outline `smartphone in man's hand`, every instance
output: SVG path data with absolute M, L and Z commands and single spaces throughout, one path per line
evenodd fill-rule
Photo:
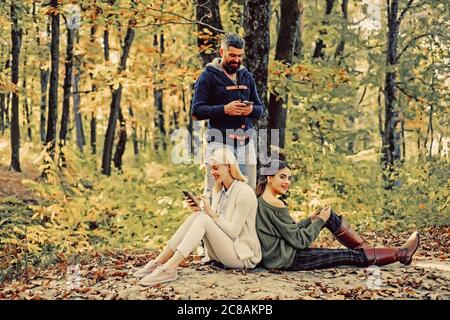
M 242 102 L 246 105 L 246 107 L 252 106 L 254 103 L 253 101 L 248 101 L 246 100 Z

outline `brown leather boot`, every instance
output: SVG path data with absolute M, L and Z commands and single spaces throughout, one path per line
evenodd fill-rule
M 364 248 L 364 251 L 367 257 L 369 265 L 374 265 L 381 266 L 393 263 L 398 261 L 403 264 L 408 265 L 412 262 L 412 258 L 414 254 L 417 250 L 419 246 L 420 240 L 418 232 L 414 232 L 405 243 L 399 248 Z
M 335 233 L 333 235 L 338 241 L 346 247 L 350 249 L 352 249 L 365 248 L 366 246 L 363 240 L 358 233 L 352 229 L 348 221 L 343 217 L 341 217 L 341 224 L 339 230 Z

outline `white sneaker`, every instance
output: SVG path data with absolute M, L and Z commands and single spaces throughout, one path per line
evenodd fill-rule
M 155 269 L 151 274 L 147 275 L 141 279 L 140 284 L 144 286 L 153 286 L 157 284 L 173 281 L 177 279 L 178 277 L 177 269 L 173 270 L 168 270 L 162 269 L 164 268 L 160 266 Z
M 137 278 L 141 278 L 147 275 L 152 273 L 157 267 L 162 265 L 154 260 L 151 260 L 143 267 L 133 274 L 133 276 Z

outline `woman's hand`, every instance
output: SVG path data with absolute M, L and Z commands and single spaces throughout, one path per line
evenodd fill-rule
M 201 211 L 201 209 L 193 200 L 189 198 L 185 198 L 186 202 L 188 206 L 192 211 L 197 212 Z M 200 200 L 199 197 L 195 197 L 196 200 L 199 204 Z
M 320 213 L 315 216 L 321 219 L 325 222 L 327 222 L 330 217 L 331 213 L 331 206 L 330 208 L 327 204 L 320 212 Z
M 321 209 L 318 209 L 314 211 L 308 215 L 309 218 L 313 218 L 315 217 L 320 213 Z
M 203 205 L 203 211 L 208 215 L 214 218 L 218 216 L 212 209 L 209 200 L 209 198 L 203 195 L 197 198 L 202 201 Z

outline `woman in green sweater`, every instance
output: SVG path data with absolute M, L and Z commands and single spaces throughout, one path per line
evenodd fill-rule
M 290 215 L 285 202 L 281 198 L 288 192 L 291 182 L 291 169 L 285 162 L 276 160 L 271 163 L 268 175 L 262 176 L 257 186 L 256 191 L 258 198 L 258 208 L 256 220 L 257 233 L 261 243 L 262 257 L 261 265 L 268 269 L 301 270 L 307 270 L 336 267 L 343 265 L 366 267 L 370 265 L 376 265 L 380 266 L 396 262 L 409 265 L 419 245 L 419 232 L 414 232 L 402 247 L 394 248 L 369 248 L 360 237 L 350 226 L 345 218 L 332 211 L 330 207 L 325 207 L 308 216 L 308 218 L 297 223 Z M 309 248 L 310 244 L 317 238 L 323 227 L 327 228 L 337 240 L 348 248 L 345 249 Z

